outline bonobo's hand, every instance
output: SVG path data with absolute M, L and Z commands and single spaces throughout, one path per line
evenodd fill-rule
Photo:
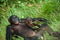
M 42 28 L 37 28 L 37 31 L 40 31 L 41 29 Z
M 53 36 L 58 37 L 60 37 L 60 32 L 53 32 Z

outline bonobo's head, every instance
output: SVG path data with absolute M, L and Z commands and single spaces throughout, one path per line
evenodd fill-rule
M 8 20 L 10 23 L 11 24 L 19 24 L 19 18 L 15 15 L 11 15 L 13 16 L 10 16 Z
M 27 17 L 26 19 L 26 23 L 31 24 L 32 24 L 32 18 L 31 17 Z

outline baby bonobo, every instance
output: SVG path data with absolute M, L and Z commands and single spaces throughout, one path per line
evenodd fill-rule
M 24 23 L 20 23 L 19 20 L 19 18 L 15 15 L 11 15 L 13 16 L 10 16 L 8 20 L 10 24 L 10 25 L 7 26 L 6 31 L 6 40 L 13 40 L 12 37 L 14 35 L 20 36 L 24 38 L 24 40 L 37 40 L 37 37 L 35 36 L 36 34 L 31 28 L 27 27 L 28 26 Z

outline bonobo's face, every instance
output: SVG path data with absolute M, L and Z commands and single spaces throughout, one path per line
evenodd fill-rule
M 17 16 L 13 15 L 11 17 L 10 15 L 9 22 L 12 24 L 19 24 L 19 18 Z
M 19 24 L 19 22 L 18 18 L 13 18 L 12 21 L 14 24 Z
M 28 23 L 31 24 L 32 24 L 32 20 L 28 20 Z
M 30 24 L 32 24 L 32 18 L 27 18 L 27 22 Z

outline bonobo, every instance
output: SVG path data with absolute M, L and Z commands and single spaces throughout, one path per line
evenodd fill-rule
M 32 22 L 37 21 L 32 19 L 33 18 L 26 18 L 25 23 L 27 26 L 33 30 L 37 30 L 38 28 L 35 29 L 31 27 L 37 26 L 39 27 L 41 26 Z M 38 19 L 38 21 L 39 21 L 39 20 Z
M 29 18 L 25 19 L 21 19 L 21 21 L 17 16 L 13 15 L 9 18 L 9 22 L 10 24 L 11 25 L 7 26 L 6 33 L 6 40 L 12 40 L 12 36 L 15 35 L 19 36 L 24 37 L 24 40 L 37 40 L 37 36 L 40 36 L 42 39 L 43 40 L 42 36 L 43 38 L 43 31 L 47 31 L 51 36 L 51 33 L 54 37 L 54 34 L 58 34 L 56 33 L 49 27 L 47 27 L 48 25 L 46 23 L 41 25 L 36 24 L 32 23 L 37 20 L 40 21 L 41 21 L 45 22 L 47 20 L 44 21 L 44 19 L 36 18 L 32 18 L 32 20 Z M 40 28 L 36 29 L 33 29 L 32 26 L 38 26 Z M 37 30 L 37 32 L 33 31 L 36 30 Z
M 19 22 L 19 18 L 17 16 L 13 15 L 11 16 L 10 16 L 9 20 L 8 20 L 10 24 L 10 25 L 7 26 L 6 33 L 6 40 L 13 40 L 12 37 L 14 35 L 20 36 L 25 38 L 23 39 L 25 40 L 37 40 L 37 37 L 35 36 L 36 34 L 31 28 L 27 27 L 27 25 L 23 23 L 21 23 Z
M 43 18 L 34 18 L 28 17 L 25 19 L 20 19 L 19 22 L 21 23 L 25 23 L 28 27 L 32 28 L 31 27 L 37 26 L 39 27 L 41 26 L 32 22 L 45 22 L 47 25 L 48 20 L 47 20 Z

